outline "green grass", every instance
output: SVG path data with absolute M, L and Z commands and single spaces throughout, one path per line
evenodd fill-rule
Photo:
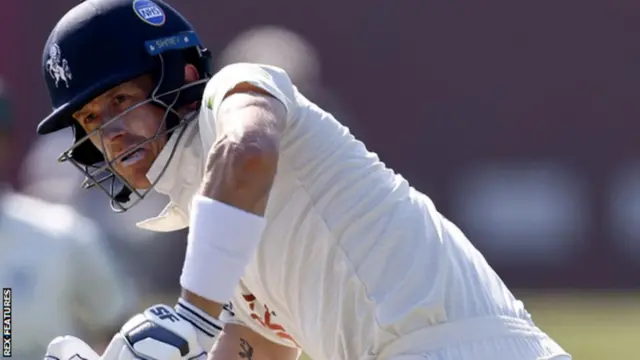
M 640 294 L 622 293 L 615 294 L 597 293 L 575 293 L 567 294 L 522 296 L 536 323 L 573 355 L 575 360 L 628 359 L 637 358 L 637 350 L 640 343 Z

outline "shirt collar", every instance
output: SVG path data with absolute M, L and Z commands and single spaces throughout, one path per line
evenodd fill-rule
M 198 137 L 198 122 L 194 120 L 173 134 L 152 165 L 147 173 L 147 177 L 152 184 L 157 181 L 152 189 L 169 196 L 171 200 L 158 216 L 138 222 L 137 227 L 142 229 L 159 232 L 175 231 L 188 227 L 188 207 L 192 193 L 199 183 L 200 164 L 202 160 L 200 143 Z
M 170 192 L 174 189 L 179 176 L 179 165 L 184 149 L 187 144 L 187 139 L 192 131 L 196 123 L 195 119 L 181 128 L 174 131 L 165 145 L 152 164 L 146 175 L 151 184 L 155 184 L 153 189 L 163 194 L 171 196 Z M 195 116 L 194 114 L 188 114 L 187 118 Z

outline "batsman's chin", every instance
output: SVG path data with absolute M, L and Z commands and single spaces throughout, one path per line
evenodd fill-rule
M 152 184 L 151 183 L 147 176 L 152 163 L 152 161 L 142 161 L 137 163 L 120 169 L 116 169 L 123 179 L 129 183 L 132 187 L 138 190 L 146 190 L 150 188 Z

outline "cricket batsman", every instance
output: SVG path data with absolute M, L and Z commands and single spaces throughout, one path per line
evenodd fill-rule
M 170 204 L 156 217 L 137 224 L 151 231 L 171 231 L 189 227 L 186 255 L 180 281 L 182 292 L 175 308 L 158 304 L 133 317 L 122 327 L 101 357 L 76 337 L 58 337 L 50 343 L 47 356 L 53 359 L 144 359 L 279 360 L 296 359 L 303 350 L 314 359 L 565 360 L 571 357 L 533 323 L 532 318 L 460 230 L 437 211 L 430 199 L 388 168 L 331 115 L 300 94 L 281 68 L 243 62 L 226 66 L 214 74 L 210 52 L 204 48 L 190 23 L 168 4 L 158 0 L 85 0 L 65 14 L 52 31 L 44 49 L 43 70 L 54 110 L 37 126 L 40 135 L 72 127 L 76 138 L 60 160 L 72 162 L 87 177 L 86 186 L 102 188 L 116 211 L 127 211 L 153 190 L 169 195 Z M 394 91 L 381 86 L 361 91 Z

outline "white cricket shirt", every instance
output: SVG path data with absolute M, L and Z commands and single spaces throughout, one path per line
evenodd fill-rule
M 254 259 L 249 265 L 233 300 L 234 322 L 241 322 L 273 341 L 288 346 L 299 346 L 314 359 L 373 359 L 387 348 L 422 347 L 421 340 L 405 341 L 408 335 L 438 324 L 479 317 L 505 316 L 529 324 L 529 315 L 457 227 L 441 216 L 427 197 L 411 187 L 406 180 L 389 169 L 330 114 L 319 108 L 298 92 L 283 70 L 270 66 L 241 63 L 225 67 L 212 78 L 206 88 L 199 117 L 185 129 L 174 157 L 156 189 L 170 196 L 171 202 L 159 216 L 137 224 L 142 228 L 158 231 L 170 231 L 188 226 L 189 205 L 200 184 L 207 153 L 217 139 L 216 114 L 226 93 L 240 83 L 247 82 L 265 90 L 283 103 L 287 110 L 286 128 L 282 137 L 278 170 L 265 214 L 268 224 Z M 148 174 L 152 183 L 164 167 L 177 138 L 174 134 Z

